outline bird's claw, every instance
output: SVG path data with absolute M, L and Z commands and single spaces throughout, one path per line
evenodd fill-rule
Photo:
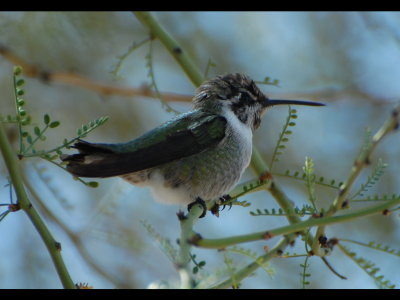
M 212 214 L 219 216 L 219 211 L 220 211 L 224 210 L 227 205 L 229 206 L 229 211 L 232 207 L 232 203 L 233 202 L 229 202 L 229 201 L 233 198 L 229 195 L 227 194 L 219 198 L 219 203 L 215 203 L 215 204 L 211 209 Z M 220 209 L 220 206 L 222 206 L 222 209 Z
M 202 206 L 203 210 L 202 214 L 198 217 L 201 218 L 202 218 L 206 215 L 207 211 L 207 207 L 205 201 L 199 197 L 197 197 L 196 200 L 188 205 L 188 211 L 190 211 L 193 206 L 197 204 L 200 204 Z

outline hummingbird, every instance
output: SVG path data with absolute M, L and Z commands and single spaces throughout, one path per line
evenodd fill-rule
M 200 217 L 204 217 L 207 211 L 205 202 L 216 199 L 225 199 L 226 195 L 238 182 L 251 161 L 253 132 L 260 126 L 262 115 L 271 107 L 277 105 L 297 105 L 322 106 L 326 104 L 316 102 L 297 100 L 271 100 L 263 93 L 252 79 L 242 73 L 232 73 L 218 76 L 203 83 L 197 90 L 192 100 L 193 108 L 188 112 L 180 114 L 137 138 L 125 143 L 90 143 L 81 139 L 72 146 L 80 152 L 60 158 L 67 163 L 65 169 L 75 176 L 101 178 L 118 176 L 132 184 L 139 186 L 149 186 L 155 199 L 160 202 L 175 204 L 188 204 L 189 209 L 195 203 L 202 204 L 204 211 Z

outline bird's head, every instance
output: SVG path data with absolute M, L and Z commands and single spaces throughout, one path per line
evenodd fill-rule
M 260 126 L 261 118 L 267 109 L 275 105 L 301 105 L 322 106 L 325 104 L 315 102 L 296 100 L 277 100 L 269 99 L 258 87 L 253 80 L 244 74 L 236 73 L 221 75 L 207 81 L 202 84 L 197 90 L 193 100 L 194 108 L 215 113 L 221 114 L 228 109 L 234 112 L 239 120 L 254 130 Z

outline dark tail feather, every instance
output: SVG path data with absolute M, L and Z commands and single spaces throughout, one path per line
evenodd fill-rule
M 64 155 L 60 157 L 62 161 L 68 162 L 67 163 L 66 169 L 72 174 L 79 177 L 108 177 L 115 176 L 115 174 L 107 174 L 106 170 L 103 165 L 106 158 L 113 155 L 114 152 L 111 150 L 106 148 L 100 144 L 91 143 L 80 140 L 71 147 L 78 149 L 79 153 L 71 155 Z

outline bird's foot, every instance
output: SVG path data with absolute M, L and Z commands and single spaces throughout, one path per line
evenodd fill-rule
M 200 204 L 202 206 L 203 210 L 202 214 L 198 217 L 201 218 L 202 218 L 206 215 L 207 211 L 207 207 L 205 201 L 199 197 L 197 197 L 196 200 L 188 205 L 188 211 L 190 211 L 193 206 L 197 204 Z
M 214 205 L 211 209 L 212 214 L 217 216 L 218 218 L 221 204 L 223 206 L 221 210 L 225 209 L 226 205 L 229 205 L 229 208 L 230 210 L 232 206 L 232 202 L 229 201 L 233 198 L 230 195 L 226 194 L 219 198 L 219 202 L 214 204 Z

